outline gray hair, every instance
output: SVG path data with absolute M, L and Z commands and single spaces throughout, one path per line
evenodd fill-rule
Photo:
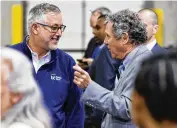
M 7 128 L 12 125 L 18 122 L 26 124 L 32 127 L 33 128 L 50 128 L 50 121 L 49 116 L 43 105 L 43 103 L 40 91 L 37 86 L 37 84 L 33 78 L 32 67 L 30 62 L 24 55 L 17 51 L 9 48 L 2 48 L 1 51 L 1 58 L 4 59 L 2 58 L 8 59 L 12 61 L 13 69 L 13 70 L 8 76 L 8 82 L 9 84 L 7 85 L 10 91 L 15 93 L 19 93 L 23 94 L 23 96 L 21 100 L 12 106 L 5 114 L 2 120 L 1 120 L 3 125 Z
M 27 20 L 27 24 L 28 34 L 30 34 L 30 29 L 31 25 L 37 22 L 43 22 L 45 19 L 45 14 L 49 13 L 50 12 L 59 13 L 61 12 L 59 8 L 55 5 L 47 3 L 40 3 L 42 4 L 38 4 L 32 8 L 29 12 Z
M 100 18 L 104 18 L 112 13 L 111 12 L 107 7 L 100 7 L 96 8 L 96 9 L 92 11 L 92 14 L 96 12 L 97 12 L 101 15 L 97 18 L 99 19 Z
M 128 33 L 130 41 L 132 44 L 136 44 L 136 45 L 145 43 L 147 39 L 147 36 L 146 27 L 144 23 L 142 23 L 138 16 L 138 14 L 134 12 L 129 10 L 130 9 L 124 9 L 126 10 L 122 10 L 108 16 L 106 21 L 108 22 L 109 21 L 113 23 L 112 29 L 114 34 L 117 39 L 120 39 L 123 33 Z

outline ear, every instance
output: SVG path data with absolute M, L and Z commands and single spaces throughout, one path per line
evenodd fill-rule
M 158 25 L 154 25 L 153 28 L 153 34 L 155 35 L 157 32 L 159 28 L 159 26 Z
M 32 34 L 33 32 L 35 35 L 38 34 L 39 30 L 39 28 L 37 24 L 33 24 L 31 27 Z
M 21 93 L 12 93 L 11 96 L 11 102 L 13 105 L 17 103 L 23 98 L 23 94 Z
M 123 45 L 127 44 L 128 40 L 129 42 L 129 37 L 128 33 L 123 33 L 121 37 L 121 38 Z

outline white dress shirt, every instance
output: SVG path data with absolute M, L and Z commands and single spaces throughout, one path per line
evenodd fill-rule
M 156 44 L 156 39 L 151 42 L 146 44 L 147 48 L 151 51 Z
M 51 52 L 50 51 L 45 55 L 41 58 L 39 59 L 38 55 L 35 51 L 34 53 L 31 48 L 27 45 L 30 50 L 32 55 L 32 59 L 33 65 L 35 69 L 36 73 L 37 73 L 37 72 L 41 66 L 47 63 L 51 60 Z

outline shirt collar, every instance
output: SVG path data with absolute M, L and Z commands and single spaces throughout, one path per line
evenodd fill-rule
M 99 48 L 102 49 L 105 45 L 103 42 L 102 46 L 101 44 Z
M 30 50 L 28 46 L 27 45 L 27 40 L 29 39 L 29 35 L 28 35 L 26 36 L 25 37 L 25 38 L 22 43 L 23 51 L 24 54 L 31 60 L 32 60 L 32 55 Z M 51 56 L 50 63 L 54 62 L 58 57 L 59 59 L 58 53 L 59 55 L 59 50 L 51 50 L 50 53 L 51 51 Z
M 151 51 L 155 45 L 156 43 L 156 39 L 151 42 L 146 44 L 146 47 Z
M 129 62 L 130 64 L 135 54 L 140 47 L 142 47 L 142 45 L 140 45 L 138 46 L 129 53 L 125 58 L 122 63 L 123 63 L 123 64 L 125 68 L 126 70 L 126 68 L 129 64 Z
M 27 43 L 29 39 L 29 35 L 27 38 L 26 36 L 26 44 L 30 51 L 33 57 L 34 56 L 38 56 L 38 54 L 31 49 Z M 48 51 L 50 52 L 46 52 L 48 53 L 41 58 L 48 58 L 50 61 L 51 57 L 51 51 Z

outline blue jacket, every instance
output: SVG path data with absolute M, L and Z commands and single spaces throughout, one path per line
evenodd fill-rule
M 157 42 L 154 47 L 153 47 L 151 51 L 155 54 L 163 53 L 167 53 L 169 51 L 167 50 L 166 49 L 159 46 Z
M 121 61 L 117 59 L 113 59 L 111 56 L 111 54 L 109 50 L 106 45 L 101 49 L 101 50 L 99 54 L 93 62 L 89 70 L 89 73 L 93 81 L 94 81 L 99 84 L 103 87 L 107 89 L 112 90 L 114 89 L 114 85 L 115 79 L 120 62 Z
M 69 55 L 58 49 L 56 50 L 51 51 L 51 61 L 41 67 L 40 68 L 37 73 L 35 71 L 33 67 L 33 73 L 36 80 L 42 92 L 44 98 L 44 102 L 49 111 L 51 115 L 53 128 L 84 128 L 84 109 L 83 105 L 80 101 L 80 98 L 82 91 L 73 83 L 74 71 L 72 68 L 73 65 L 75 65 L 75 61 Z M 11 47 L 19 51 L 20 51 L 28 57 L 31 61 L 32 63 L 32 58 L 31 53 L 28 47 L 27 48 L 26 38 L 23 42 L 18 44 Z

